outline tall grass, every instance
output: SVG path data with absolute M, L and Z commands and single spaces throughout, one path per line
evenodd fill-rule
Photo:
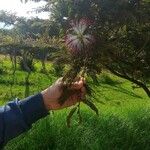
M 106 106 L 101 107 L 101 115 L 98 117 L 94 115 L 94 114 L 83 107 L 82 115 L 84 122 L 80 125 L 77 124 L 76 118 L 74 118 L 71 128 L 66 128 L 65 117 L 67 112 L 66 110 L 57 112 L 41 120 L 33 126 L 32 130 L 16 139 L 10 142 L 5 148 L 7 150 L 27 150 L 25 149 L 43 150 L 47 149 L 54 150 L 98 150 L 125 150 L 129 149 L 134 150 L 150 150 L 150 141 L 149 143 L 150 136 L 150 108 L 143 103 L 143 107 L 139 104 L 135 106 L 133 105 L 128 107 L 128 105 L 119 107 L 115 106 L 111 108 Z
M 5 150 L 150 150 L 150 102 L 143 90 L 139 89 L 132 90 L 131 83 L 127 81 L 112 75 L 112 74 L 104 72 L 99 77 L 98 83 L 96 85 L 90 78 L 88 81 L 94 91 L 92 99 L 96 104 L 100 111 L 100 115 L 96 116 L 93 112 L 86 107 L 87 106 L 82 105 L 82 109 L 83 122 L 79 126 L 75 115 L 73 119 L 71 128 L 67 128 L 66 123 L 66 116 L 68 113 L 68 109 L 57 111 L 42 119 L 33 125 L 32 129 L 11 141 L 5 146 Z M 4 104 L 8 101 L 16 97 L 24 98 L 24 85 L 25 73 L 18 68 L 16 72 L 15 81 L 12 89 L 13 97 L 10 93 L 10 87 L 12 83 L 11 68 L 10 62 L 6 59 L 4 62 L 5 72 L 0 74 L 0 105 Z M 30 81 L 30 95 L 38 92 L 50 85 L 50 84 L 56 80 L 55 72 L 52 67 L 51 64 L 47 64 L 50 71 L 48 76 L 40 72 L 41 68 L 39 62 L 36 62 L 35 67 L 35 71 L 31 74 Z

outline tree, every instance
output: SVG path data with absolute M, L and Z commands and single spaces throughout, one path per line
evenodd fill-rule
M 16 22 L 17 18 L 15 14 L 11 14 L 11 13 L 4 11 L 0 11 L 0 22 L 6 23 L 4 24 L 6 25 L 12 25 Z
M 45 74 L 46 72 L 45 62 L 47 58 L 47 55 L 51 53 L 52 51 L 56 49 L 54 37 L 50 37 L 49 35 L 57 36 L 59 32 L 53 32 L 49 26 L 53 25 L 49 23 L 49 20 L 42 20 L 37 18 L 33 19 L 20 18 L 10 14 L 6 12 L 2 12 L 0 16 L 1 20 L 0 21 L 5 23 L 6 25 L 8 24 L 13 25 L 13 29 L 7 30 L 1 29 L 0 36 L 0 52 L 5 54 L 9 54 L 12 64 L 12 77 L 13 83 L 12 81 L 11 89 L 14 82 L 15 72 L 16 72 L 17 58 L 19 61 L 17 62 L 19 62 L 21 69 L 28 73 L 25 79 L 25 96 L 26 98 L 29 94 L 29 78 L 31 73 L 32 73 L 34 67 L 33 65 L 35 57 L 36 59 L 40 59 L 42 64 L 42 69 Z M 57 31 L 57 26 L 55 26 L 55 31 Z
M 61 0 L 57 0 L 57 2 L 52 0 L 51 3 L 51 15 L 56 22 L 62 26 L 63 32 L 62 32 L 65 37 L 72 34 L 72 39 L 76 31 L 69 32 L 72 28 L 76 28 L 78 26 L 70 27 L 71 20 L 75 20 L 76 24 L 80 22 L 79 19 L 86 19 L 92 22 L 91 29 L 90 33 L 95 37 L 96 41 L 93 45 L 92 48 L 87 51 L 88 55 L 87 57 L 83 52 L 79 52 L 75 57 L 75 54 L 67 57 L 74 57 L 69 60 L 74 60 L 74 62 L 68 62 L 72 69 L 70 70 L 76 70 L 71 78 L 73 78 L 84 68 L 86 68 L 86 73 L 93 76 L 97 73 L 103 68 L 107 69 L 117 76 L 124 78 L 134 83 L 143 88 L 146 93 L 150 98 L 150 91 L 147 85 L 149 83 L 150 75 L 150 65 L 149 60 L 150 56 L 149 52 L 150 36 L 150 23 L 149 25 L 150 2 L 142 0 L 133 0 L 135 1 L 127 0 L 104 0 L 77 0 L 73 1 Z M 75 42 L 70 40 L 69 44 Z M 67 49 L 70 49 L 70 47 L 67 44 Z

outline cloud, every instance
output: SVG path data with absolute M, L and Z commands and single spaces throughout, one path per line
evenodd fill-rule
M 28 18 L 34 17 L 38 17 L 44 19 L 45 19 L 49 18 L 49 14 L 45 12 L 40 13 L 38 14 L 34 12 L 33 13 L 33 9 L 43 6 L 47 3 L 43 1 L 44 2 L 39 2 L 37 3 L 33 2 L 29 2 L 25 4 L 20 2 L 20 0 L 0 0 L 0 10 L 4 10 L 9 11 L 15 13 L 16 13 L 17 16 L 22 16 Z

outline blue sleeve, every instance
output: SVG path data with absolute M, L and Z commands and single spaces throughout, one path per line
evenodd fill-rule
M 32 124 L 41 118 L 46 116 L 48 113 L 44 106 L 42 94 L 40 92 L 39 94 L 32 96 L 20 101 L 17 99 L 14 101 L 10 102 L 6 105 L 2 107 L 0 107 L 0 146 L 4 145 L 5 144 L 11 139 L 21 134 L 21 133 L 30 129 Z

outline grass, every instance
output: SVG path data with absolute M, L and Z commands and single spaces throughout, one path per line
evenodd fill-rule
M 81 109 L 82 111 L 83 123 L 80 125 L 78 125 L 77 115 L 72 120 L 72 124 L 71 128 L 67 128 L 66 123 L 66 116 L 68 113 L 69 109 L 60 110 L 54 112 L 54 114 L 50 112 L 50 115 L 40 120 L 33 125 L 32 129 L 18 137 L 12 140 L 5 146 L 5 150 L 74 150 L 150 150 L 150 103 L 149 99 L 146 95 L 143 90 L 139 88 L 134 90 L 131 88 L 132 84 L 129 82 L 105 72 L 99 76 L 99 81 L 96 85 L 90 78 L 88 82 L 91 86 L 95 92 L 94 93 L 92 99 L 96 104 L 100 112 L 100 116 L 96 116 L 86 105 L 82 105 Z M 25 88 L 24 86 L 25 72 L 18 69 L 16 73 L 15 82 L 13 86 L 12 94 L 10 93 L 10 89 L 12 81 L 11 71 L 11 67 L 10 63 L 7 58 L 4 60 L 4 65 L 6 68 L 5 73 L 0 75 L 0 105 L 5 104 L 9 100 L 11 100 L 16 97 L 24 98 L 24 92 Z M 55 74 L 51 65 L 49 63 L 48 65 L 50 72 L 48 77 L 40 72 L 41 67 L 39 62 L 36 62 L 36 71 L 31 74 L 30 81 L 30 95 L 38 92 L 45 88 L 58 78 L 55 75 Z

